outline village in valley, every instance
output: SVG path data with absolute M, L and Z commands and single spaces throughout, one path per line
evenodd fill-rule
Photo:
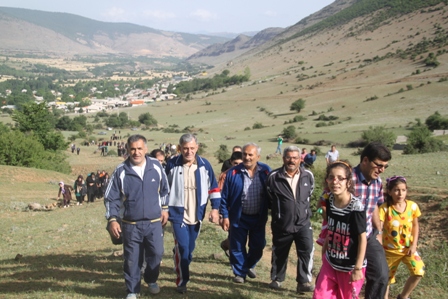
M 99 88 L 94 86 L 89 89 L 89 94 L 81 100 L 85 104 L 80 106 L 81 102 L 75 100 L 76 94 L 69 94 L 68 97 L 73 101 L 66 101 L 62 100 L 62 91 L 49 90 L 54 97 L 54 100 L 50 101 L 37 93 L 36 89 L 31 91 L 34 102 L 39 103 L 46 102 L 48 108 L 57 109 L 61 110 L 65 113 L 73 113 L 77 114 L 90 113 L 94 113 L 126 107 L 134 107 L 162 101 L 173 100 L 177 98 L 177 94 L 168 92 L 170 86 L 173 86 L 172 90 L 175 90 L 175 85 L 180 82 L 192 80 L 192 77 L 183 74 L 179 75 L 168 72 L 153 77 L 152 82 L 157 78 L 161 79 L 155 83 L 150 87 L 146 88 L 136 88 L 134 83 L 129 77 L 127 81 L 112 84 L 116 96 L 112 97 L 106 96 L 101 96 L 104 92 Z M 0 97 L 8 97 L 14 92 L 10 89 L 0 90 Z M 17 108 L 16 105 L 2 105 L 0 108 L 2 111 L 7 110 L 13 110 Z M 26 88 L 19 91 L 24 94 L 30 93 Z

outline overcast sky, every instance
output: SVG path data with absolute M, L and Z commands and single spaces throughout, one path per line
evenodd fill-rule
M 0 0 L 0 6 L 24 8 L 55 12 L 64 12 L 78 15 L 101 21 L 112 22 L 128 22 L 146 26 L 156 29 L 181 32 L 200 33 L 206 32 L 210 33 L 227 32 L 238 33 L 261 30 L 270 27 L 287 27 L 314 13 L 333 2 L 334 0 L 213 0 L 161 0 L 157 1 L 147 0 L 21 0 Z

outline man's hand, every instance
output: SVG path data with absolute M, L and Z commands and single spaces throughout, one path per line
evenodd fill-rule
M 161 214 L 161 222 L 163 228 L 166 224 L 168 220 L 169 215 L 168 211 L 162 211 Z
M 219 223 L 219 213 L 217 209 L 212 209 L 209 216 L 209 221 L 213 223 Z
M 230 226 L 230 223 L 228 218 L 224 218 L 222 221 L 222 225 L 221 223 L 222 228 L 224 231 L 228 231 Z
M 109 223 L 109 233 L 115 237 L 117 239 L 119 239 L 120 238 L 121 230 L 120 224 L 116 221 L 113 221 Z

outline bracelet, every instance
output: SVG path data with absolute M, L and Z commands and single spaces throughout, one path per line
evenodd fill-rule
M 117 220 L 116 218 L 112 218 L 108 220 L 109 223 L 114 221 L 118 221 Z
M 360 268 L 354 267 L 354 270 L 362 270 L 362 268 Z

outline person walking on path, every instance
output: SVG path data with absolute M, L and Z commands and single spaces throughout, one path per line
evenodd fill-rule
M 275 153 L 279 153 L 280 154 L 282 153 L 282 149 L 281 149 L 283 141 L 283 139 L 281 135 L 278 135 L 277 140 L 277 147 Z
M 224 182 L 228 172 L 230 168 L 234 167 L 243 162 L 242 158 L 243 156 L 241 151 L 237 151 L 233 152 L 230 158 L 230 163 L 231 167 L 223 172 L 222 171 L 218 179 L 218 187 L 219 187 L 221 191 L 223 188 Z M 219 244 L 221 248 L 225 253 L 227 257 L 230 257 L 230 253 L 229 248 L 230 250 L 230 244 L 229 239 L 228 237 Z M 220 225 L 222 225 L 222 217 L 220 217 Z
M 91 174 L 87 176 L 86 180 L 87 190 L 88 203 L 93 203 L 95 200 L 96 182 L 95 184 L 95 173 L 93 172 L 91 172 Z
M 195 135 L 188 133 L 181 136 L 179 142 L 180 154 L 168 160 L 165 170 L 167 175 L 170 189 L 169 196 L 169 220 L 173 229 L 174 243 L 174 266 L 177 277 L 176 282 L 176 291 L 179 293 L 186 293 L 190 275 L 189 267 L 193 258 L 193 254 L 196 244 L 196 240 L 199 235 L 203 220 L 205 216 L 207 204 L 210 200 L 212 208 L 209 217 L 209 221 L 217 223 L 219 220 L 219 215 L 218 210 L 220 202 L 220 191 L 210 162 L 197 154 L 198 148 L 198 142 Z
M 77 205 L 82 205 L 84 201 L 85 196 L 87 193 L 87 187 L 82 175 L 79 175 L 77 179 L 74 184 L 75 195 L 77 200 Z
M 147 151 L 147 142 L 145 137 L 141 135 L 133 135 L 128 138 L 126 145 L 130 156 L 122 163 L 117 166 L 106 189 L 105 196 L 106 218 L 108 222 L 108 232 L 118 240 L 121 236 L 123 240 L 124 276 L 127 292 L 127 299 L 136 299 L 141 290 L 141 268 L 144 259 L 147 263 L 143 276 L 144 280 L 148 285 L 149 294 L 156 294 L 160 292 L 160 288 L 157 283 L 164 250 L 163 243 L 163 227 L 166 223 L 168 218 L 168 209 L 167 205 L 168 185 L 167 178 L 160 163 L 155 159 L 145 155 Z M 121 226 L 118 220 L 121 219 Z
M 419 283 L 425 272 L 425 266 L 417 250 L 419 231 L 419 226 L 418 219 L 421 215 L 420 209 L 416 203 L 410 200 L 406 199 L 407 191 L 407 185 L 406 178 L 399 176 L 394 176 L 387 179 L 387 185 L 386 202 L 381 205 L 379 211 L 379 215 L 383 230 L 383 245 L 386 255 L 386 259 L 389 266 L 389 284 L 395 284 L 395 276 L 398 266 L 402 262 L 406 265 L 410 273 L 410 275 L 397 299 L 408 299 L 411 293 Z M 385 299 L 389 298 L 389 285 L 388 285 L 385 297 Z
M 384 298 L 388 284 L 389 274 L 389 270 L 382 245 L 382 232 L 379 215 L 379 206 L 384 203 L 383 186 L 380 176 L 388 166 L 388 163 L 392 157 L 389 149 L 381 143 L 373 142 L 367 145 L 363 150 L 360 157 L 360 162 L 353 170 L 354 192 L 355 197 L 360 198 L 365 207 L 366 215 L 366 233 L 367 241 L 366 258 L 367 260 L 365 294 L 365 299 L 373 299 Z
M 337 150 L 335 145 L 331 145 L 331 148 L 327 153 L 325 157 L 327 165 L 327 166 L 336 161 L 339 160 L 339 154 L 338 150 Z
M 366 234 L 366 215 L 364 206 L 359 198 L 357 198 L 352 194 L 354 185 L 352 179 L 352 168 L 346 161 L 335 161 L 327 167 L 325 179 L 325 189 L 329 190 L 329 197 L 326 198 L 326 219 L 328 223 L 326 239 L 322 247 L 322 266 L 316 282 L 316 288 L 312 299 L 358 299 L 359 294 L 364 282 L 364 276 L 366 264 L 365 253 L 367 243 Z
M 265 235 L 265 228 L 267 220 L 268 208 L 267 197 L 265 189 L 266 178 L 271 170 L 269 166 L 263 163 L 259 162 L 261 152 L 261 148 L 254 143 L 247 143 L 243 148 L 243 163 L 232 168 L 227 174 L 223 185 L 220 212 L 223 218 L 222 223 L 222 227 L 224 231 L 229 231 L 230 251 L 230 263 L 232 267 L 234 275 L 233 281 L 236 283 L 244 283 L 247 275 L 250 278 L 256 278 L 255 266 L 262 256 L 264 248 L 266 244 Z M 248 242 L 248 249 L 245 248 Z
M 313 233 L 310 220 L 311 214 L 310 199 L 314 189 L 314 177 L 312 173 L 304 168 L 300 167 L 301 159 L 300 149 L 295 146 L 289 146 L 284 150 L 283 157 L 283 166 L 272 171 L 268 177 L 266 184 L 269 206 L 271 210 L 272 219 L 271 226 L 273 238 L 272 239 L 273 243 L 271 265 L 271 282 L 268 286 L 273 289 L 280 289 L 282 283 L 285 279 L 289 253 L 292 243 L 294 242 L 298 259 L 296 276 L 297 286 L 297 292 L 312 292 L 314 289 L 311 270 L 313 266 L 313 255 L 314 251 L 313 238 Z
M 316 155 L 316 150 L 312 149 L 310 153 L 306 154 L 306 156 L 304 158 L 304 166 L 307 168 L 313 168 L 313 164 L 315 161 L 317 156 Z
M 63 205 L 63 209 L 64 208 L 70 207 L 70 202 L 72 198 L 72 194 L 73 188 L 70 186 L 63 183 L 65 182 L 62 181 L 60 182 L 59 183 L 58 200 L 60 199 L 60 198 L 62 194 Z

